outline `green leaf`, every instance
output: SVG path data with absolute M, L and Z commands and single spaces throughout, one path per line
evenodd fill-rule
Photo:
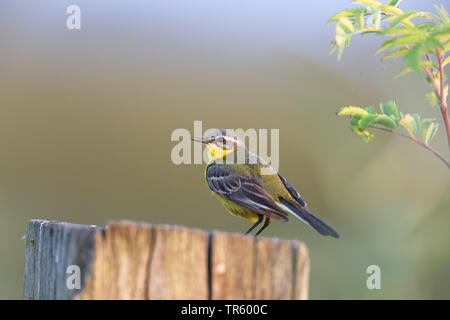
M 427 92 L 426 96 L 429 101 L 431 105 L 431 106 L 436 107 L 439 102 L 437 97 L 434 91 L 432 91 L 428 93 Z
M 368 112 L 370 114 L 377 114 L 376 110 L 373 106 L 369 106 L 363 109 Z
M 410 72 L 413 71 L 411 67 L 409 66 L 407 66 L 403 68 L 393 77 L 396 79 L 401 76 Z M 434 63 L 431 61 L 420 61 L 419 65 L 420 65 L 421 68 L 428 68 L 435 67 Z
M 406 62 L 411 68 L 413 70 L 420 74 L 420 61 L 421 51 L 421 47 L 420 45 L 416 45 L 408 51 L 404 56 L 404 59 Z
M 396 6 L 403 0 L 392 0 L 388 1 L 387 5 L 392 6 Z
M 361 117 L 368 115 L 368 112 L 362 108 L 361 107 L 351 106 L 347 106 L 339 109 L 337 113 L 338 116 L 344 116 L 346 115 L 354 117 L 356 116 Z
M 445 24 L 447 25 L 443 25 L 436 28 L 436 30 L 430 33 L 430 36 L 435 37 L 435 36 L 446 35 L 450 34 L 450 24 Z
M 400 118 L 399 114 L 398 109 L 395 102 L 393 101 L 391 101 L 385 104 L 380 104 L 380 108 L 382 112 L 382 113 L 396 120 L 399 120 Z
M 414 119 L 417 126 L 418 131 L 420 128 L 421 121 L 420 117 L 417 113 L 413 113 L 415 114 L 412 114 L 413 119 Z
M 393 6 L 383 5 L 381 8 L 384 13 L 387 14 L 392 14 L 398 16 L 398 15 L 402 15 L 404 12 L 400 9 L 396 7 Z
M 428 145 L 431 140 L 434 136 L 438 128 L 438 125 L 434 119 L 423 119 L 421 123 L 420 130 L 420 135 L 424 142 Z
M 379 7 L 384 5 L 384 4 L 378 1 L 374 0 L 355 0 L 350 3 L 353 3 L 360 4 L 368 6 L 372 6 Z
M 359 119 L 360 121 L 361 117 L 351 117 L 351 118 L 350 122 L 351 126 L 357 126 L 358 128 Z
M 407 53 L 410 50 L 407 48 L 400 48 L 398 49 L 393 51 L 387 54 L 380 59 L 383 60 L 390 58 L 396 58 Z
M 374 136 L 369 131 L 360 129 L 357 123 L 359 120 L 359 118 L 352 118 L 351 123 L 351 128 L 354 133 L 362 138 L 366 143 L 370 141 Z
M 380 48 L 376 51 L 376 55 L 377 54 L 382 51 L 389 48 L 401 45 L 408 45 L 417 44 L 421 39 L 419 36 L 415 35 L 407 35 L 402 37 L 391 39 L 384 41 Z
M 416 27 L 418 30 L 419 31 L 426 31 L 428 32 L 436 28 L 436 24 L 433 22 L 424 22 L 426 23 L 421 23 L 416 25 Z M 432 19 L 432 17 L 428 15 L 430 14 L 428 12 L 427 15 L 427 19 Z
M 416 14 L 416 12 L 414 11 L 409 11 L 396 17 L 391 21 L 390 26 L 391 29 L 395 27 L 399 24 L 405 20 L 406 20 L 412 16 Z
M 447 56 L 443 61 L 442 64 L 444 68 L 448 63 L 449 65 L 450 62 L 450 56 Z
M 384 115 L 379 115 L 370 125 L 379 124 L 393 130 L 397 129 L 398 125 L 398 123 L 392 118 L 388 116 Z
M 411 67 L 407 66 L 403 68 L 393 77 L 396 79 L 401 76 L 410 72 L 413 71 Z
M 418 122 L 417 124 L 417 119 L 409 114 L 406 114 L 399 122 L 399 124 L 405 128 L 409 133 L 411 137 L 415 137 L 416 134 L 419 126 Z
M 359 24 L 359 28 L 364 28 L 364 21 L 365 9 L 364 11 L 360 11 L 360 12 L 356 14 L 356 20 L 358 23 Z
M 441 5 L 441 7 L 438 6 L 434 4 L 433 6 L 434 6 L 441 16 L 443 21 L 447 22 L 448 24 L 450 21 L 449 16 L 445 9 L 443 5 Z
M 446 52 L 450 50 L 450 41 L 446 42 L 443 46 L 444 47 L 443 51 Z
M 428 37 L 425 41 L 425 45 L 426 49 L 428 49 L 433 53 L 435 52 L 435 48 L 437 48 L 441 50 L 444 50 L 444 47 L 441 42 L 437 39 L 432 37 Z
M 353 33 L 355 30 L 352 21 L 346 17 L 340 17 L 339 20 L 338 20 L 341 25 L 349 31 Z
M 380 27 L 381 16 L 381 12 L 378 8 L 374 13 L 374 27 L 377 29 L 381 28 Z
M 355 16 L 355 10 L 350 9 L 346 9 L 338 13 L 329 19 L 327 23 L 328 23 L 339 20 L 339 18 L 344 17 L 351 17 Z M 358 10 L 361 8 L 353 8 Z
M 365 116 L 364 116 L 359 120 L 358 125 L 360 129 L 364 130 L 368 128 L 371 124 L 378 116 L 379 115 L 373 114 L 369 114 Z

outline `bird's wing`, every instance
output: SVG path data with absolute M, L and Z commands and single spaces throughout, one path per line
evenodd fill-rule
M 212 191 L 220 195 L 228 200 L 238 204 L 257 213 L 262 214 L 274 219 L 286 222 L 288 219 L 288 215 L 274 200 L 270 194 L 253 179 L 250 177 L 243 177 L 228 170 L 224 166 L 213 164 L 206 169 L 206 178 L 208 185 Z
M 297 203 L 303 207 L 306 207 L 307 205 L 306 203 L 297 191 L 282 175 L 278 173 L 278 176 L 285 187 L 288 191 L 291 196 Z

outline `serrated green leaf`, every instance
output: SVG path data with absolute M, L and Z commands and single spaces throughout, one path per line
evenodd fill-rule
M 423 119 L 420 126 L 420 135 L 423 141 L 428 145 L 431 140 L 434 136 L 437 130 L 438 126 L 438 125 L 434 119 Z
M 400 119 L 398 109 L 395 102 L 393 101 L 389 101 L 388 103 L 384 104 L 380 104 L 380 108 L 382 112 L 382 113 L 396 120 L 398 120 Z
M 396 79 L 401 76 L 410 72 L 413 71 L 411 67 L 407 66 L 403 68 L 395 75 L 394 79 L 395 78 Z M 421 61 L 419 65 L 420 65 L 421 68 L 428 68 L 435 67 L 434 63 L 431 61 Z
M 426 96 L 431 105 L 431 106 L 436 107 L 439 102 L 437 97 L 434 91 L 432 91 L 428 93 L 427 92 Z
M 407 53 L 409 49 L 407 48 L 400 48 L 398 49 L 393 51 L 387 54 L 381 58 L 382 61 L 391 58 L 396 58 Z
M 347 106 L 339 109 L 337 113 L 338 116 L 344 116 L 346 115 L 354 117 L 356 116 L 361 117 L 368 115 L 368 112 L 362 108 L 361 107 L 351 106 Z
M 407 35 L 402 37 L 391 39 L 384 41 L 380 48 L 376 51 L 376 54 L 380 53 L 380 52 L 389 48 L 401 45 L 410 45 L 417 44 L 421 39 L 419 36 L 415 35 Z
M 412 70 L 416 71 L 419 75 L 420 71 L 420 61 L 421 51 L 421 47 L 418 43 L 418 45 L 416 45 L 412 48 L 404 55 L 404 59 L 408 65 L 409 66 L 410 66 Z
M 417 123 L 415 118 L 409 114 L 406 114 L 399 122 L 399 124 L 405 128 L 407 130 L 411 137 L 415 137 L 416 134 L 418 129 L 418 123 Z
M 396 17 L 391 21 L 390 26 L 391 29 L 395 27 L 402 22 L 408 19 L 416 14 L 416 12 L 414 11 L 408 11 Z

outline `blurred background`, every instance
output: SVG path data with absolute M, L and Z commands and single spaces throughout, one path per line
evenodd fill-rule
M 169 156 L 176 143 L 170 141 L 171 132 L 179 127 L 193 131 L 194 120 L 203 120 L 203 128 L 280 128 L 280 171 L 300 192 L 314 212 L 337 230 L 343 236 L 339 240 L 323 237 L 294 218 L 289 224 L 273 223 L 264 236 L 302 240 L 309 246 L 311 262 L 310 299 L 425 299 L 450 298 L 450 232 L 450 182 L 448 169 L 430 153 L 407 140 L 381 132 L 368 145 L 350 132 L 348 120 L 335 117 L 336 108 L 345 105 L 373 105 L 395 99 L 402 112 L 419 112 L 423 117 L 440 118 L 439 110 L 429 107 L 424 94 L 429 91 L 422 78 L 413 74 L 393 80 L 402 62 L 383 62 L 372 54 L 381 41 L 371 36 L 356 37 L 340 62 L 328 53 L 328 46 L 334 35 L 334 26 L 325 22 L 334 14 L 350 5 L 348 0 L 296 1 L 283 0 L 147 1 L 40 1 L 26 2 L 9 0 L 0 2 L 0 232 L 0 299 L 21 298 L 23 291 L 24 243 L 21 239 L 29 218 L 56 219 L 77 223 L 105 225 L 108 220 L 124 219 L 241 232 L 249 226 L 249 222 L 229 215 L 210 193 L 203 176 L 204 165 L 174 165 Z M 72 3 L 81 7 L 81 30 L 68 30 L 66 9 Z M 381 268 L 381 290 L 368 290 L 366 268 L 373 263 Z M 401 4 L 403 9 L 432 10 L 432 1 L 407 1 Z M 433 145 L 448 158 L 449 154 L 441 123 Z

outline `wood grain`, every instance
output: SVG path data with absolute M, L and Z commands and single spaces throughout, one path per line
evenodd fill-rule
M 222 232 L 208 232 L 179 226 L 157 225 L 127 221 L 111 222 L 105 228 L 72 224 L 58 221 L 31 220 L 28 224 L 25 238 L 26 242 L 26 255 L 24 285 L 24 299 L 31 299 L 226 299 L 308 299 L 309 261 L 307 247 L 302 242 L 267 238 L 258 238 Z M 67 266 L 77 265 L 81 271 L 81 289 L 70 289 L 66 286 L 68 277 Z

